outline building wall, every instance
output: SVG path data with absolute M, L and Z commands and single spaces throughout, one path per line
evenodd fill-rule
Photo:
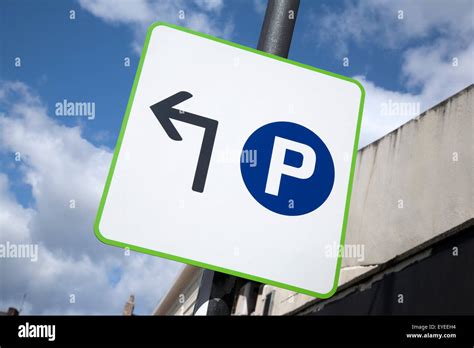
M 359 151 L 349 219 L 346 243 L 350 244 L 361 243 L 365 244 L 365 260 L 345 259 L 342 267 L 380 264 L 466 221 L 474 216 L 473 193 L 473 104 L 474 88 L 469 88 L 413 120 L 376 142 Z
M 186 265 L 178 275 L 169 291 L 160 302 L 153 312 L 152 315 L 192 315 L 199 288 L 199 284 L 201 280 L 203 269 L 192 266 Z
M 397 262 L 343 290 L 328 300 L 314 302 L 292 313 L 298 315 L 421 315 L 427 316 L 463 315 L 472 315 L 474 311 L 474 302 L 471 297 L 474 292 L 474 278 L 471 271 L 474 267 L 474 218 L 457 228 L 456 232 L 434 243 L 411 256 Z

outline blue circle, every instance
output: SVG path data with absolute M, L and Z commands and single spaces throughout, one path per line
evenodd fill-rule
M 303 215 L 313 211 L 319 207 L 325 202 L 332 190 L 335 176 L 335 170 L 332 157 L 326 145 L 315 133 L 303 126 L 289 122 L 275 122 L 264 125 L 251 134 L 243 148 L 240 166 L 243 180 L 249 192 L 261 205 L 278 214 L 293 216 Z M 277 137 L 308 146 L 315 152 L 316 162 L 313 173 L 307 178 L 300 178 L 285 174 L 281 174 L 278 192 L 266 193 L 266 188 L 275 139 Z M 283 166 L 299 168 L 304 164 L 304 157 L 302 153 L 286 148 L 284 155 Z

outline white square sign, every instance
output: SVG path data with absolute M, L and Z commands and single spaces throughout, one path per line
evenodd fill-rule
M 157 23 L 149 29 L 95 224 L 96 236 L 105 243 L 227 273 L 322 298 L 331 296 L 336 290 L 341 260 L 337 250 L 344 240 L 363 104 L 364 90 L 357 81 L 168 24 Z

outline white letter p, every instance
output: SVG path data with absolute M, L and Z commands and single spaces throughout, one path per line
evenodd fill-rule
M 300 179 L 307 179 L 311 177 L 314 172 L 316 163 L 316 153 L 310 146 L 287 139 L 276 136 L 274 142 L 267 180 L 266 185 L 265 192 L 272 195 L 278 196 L 279 192 L 281 177 L 282 175 L 286 175 Z M 301 166 L 297 167 L 289 166 L 284 163 L 286 152 L 288 150 L 294 151 L 302 154 L 303 158 Z

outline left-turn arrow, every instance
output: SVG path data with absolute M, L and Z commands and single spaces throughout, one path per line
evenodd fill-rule
M 171 120 L 172 119 L 187 123 L 204 128 L 204 134 L 200 152 L 195 173 L 192 189 L 194 191 L 202 193 L 204 189 L 210 162 L 218 125 L 218 121 L 208 118 L 190 113 L 181 111 L 172 107 L 192 97 L 191 93 L 185 91 L 181 91 L 151 106 L 150 107 L 159 122 L 169 137 L 173 140 L 178 141 L 183 139 L 173 124 Z

